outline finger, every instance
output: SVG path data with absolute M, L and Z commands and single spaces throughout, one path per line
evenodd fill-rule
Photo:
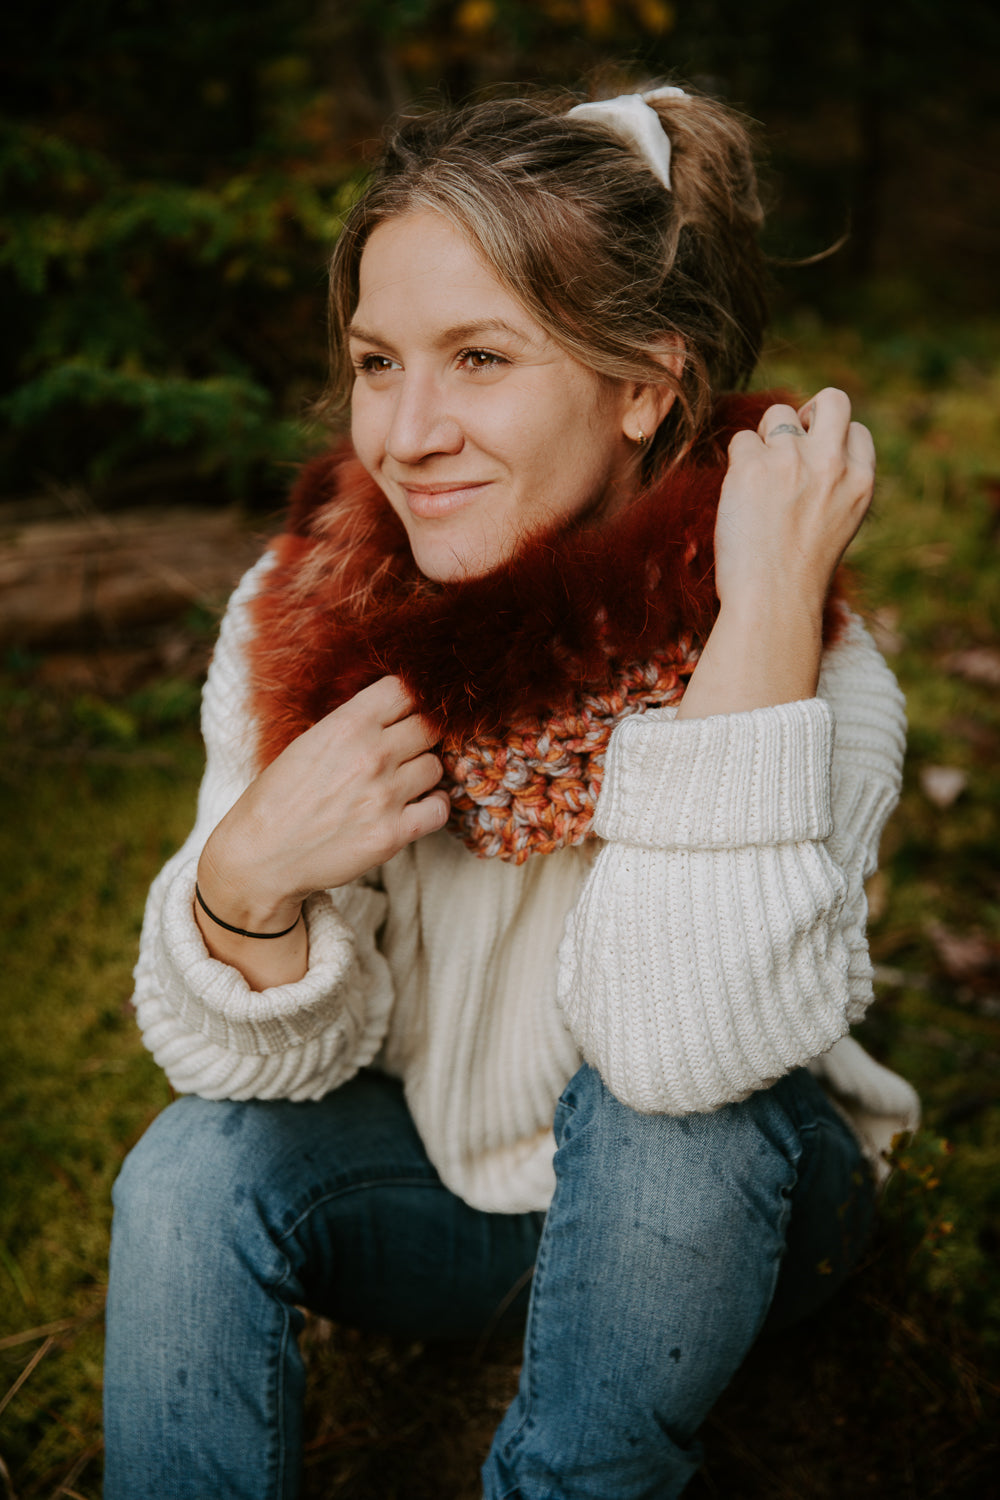
M 851 402 L 845 391 L 828 386 L 816 394 L 796 416 L 801 419 L 804 411 L 808 411 L 808 429 L 810 436 L 821 441 L 844 442 L 851 417 Z
M 435 790 L 425 797 L 409 803 L 403 810 L 399 818 L 400 846 L 443 828 L 447 821 L 451 810 L 450 798 L 444 790 Z
M 767 443 L 776 438 L 803 438 L 805 431 L 794 408 L 786 403 L 777 403 L 766 410 L 758 427 L 759 436 Z
M 760 453 L 762 440 L 759 430 L 742 429 L 734 434 L 728 443 L 728 454 L 730 461 L 743 457 L 748 457 L 754 453 Z
M 378 723 L 385 727 L 393 724 L 413 713 L 414 704 L 412 697 L 398 676 L 384 676 L 360 691 L 352 701 L 359 709 L 372 714 Z
M 412 712 L 405 717 L 388 726 L 383 730 L 384 742 L 390 754 L 397 762 L 402 763 L 423 755 L 439 741 L 440 735 L 424 716 Z
M 809 398 L 811 399 L 799 408 L 797 415 L 805 431 L 808 432 L 812 425 L 815 413 L 815 398 Z
M 393 779 L 393 790 L 398 796 L 401 802 L 408 803 L 423 797 L 436 787 L 440 781 L 443 773 L 443 765 L 436 755 L 426 753 L 416 758 L 405 762 L 397 769 Z
M 849 424 L 847 443 L 849 455 L 852 461 L 868 466 L 874 471 L 876 464 L 876 452 L 873 438 L 871 433 L 867 427 L 860 423 L 853 421 Z

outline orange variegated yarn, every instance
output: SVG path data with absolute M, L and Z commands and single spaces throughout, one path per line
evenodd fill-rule
M 677 702 L 696 663 L 697 651 L 685 648 L 627 668 L 609 692 L 587 695 L 543 721 L 533 717 L 519 720 L 499 735 L 481 737 L 458 746 L 444 745 L 441 754 L 453 807 L 448 826 L 478 857 L 496 857 L 520 866 L 531 856 L 582 843 L 590 834 L 604 772 L 605 755 L 614 725 L 625 717 Z

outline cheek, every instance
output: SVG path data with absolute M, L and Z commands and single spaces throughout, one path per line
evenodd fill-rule
M 581 422 L 573 405 L 560 395 L 557 400 L 550 390 L 530 388 L 518 393 L 518 399 L 489 413 L 488 420 L 478 426 L 483 444 L 504 455 L 511 470 L 527 486 L 543 482 L 549 487 L 570 469 L 578 465 L 581 438 L 586 441 L 585 423 Z
M 560 509 L 569 512 L 592 503 L 615 484 L 621 464 L 627 455 L 618 424 L 609 420 L 606 412 L 584 397 L 570 420 L 566 421 L 560 430 L 552 433 L 540 459 L 550 468 Z
M 386 392 L 373 392 L 363 380 L 356 383 L 352 396 L 350 412 L 350 436 L 357 455 L 373 474 L 384 456 L 388 430 L 393 416 Z
M 352 443 L 359 458 L 365 463 L 365 455 L 372 447 L 372 425 L 371 414 L 367 406 L 363 391 L 356 387 L 352 398 L 350 412 L 350 434 Z

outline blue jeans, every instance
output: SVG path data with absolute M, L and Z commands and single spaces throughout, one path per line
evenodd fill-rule
M 583 1066 L 566 1088 L 555 1113 L 557 1191 L 548 1214 L 491 1215 L 471 1208 L 444 1187 L 423 1151 L 398 1084 L 367 1072 L 318 1103 L 176 1101 L 158 1118 L 128 1158 L 116 1186 L 106 1353 L 106 1500 L 274 1500 L 299 1494 L 304 1373 L 297 1345 L 303 1305 L 347 1325 L 430 1338 L 467 1337 L 527 1316 L 521 1385 L 482 1470 L 487 1500 L 659 1500 L 678 1495 L 699 1465 L 698 1427 L 752 1345 L 768 1315 L 786 1323 L 820 1305 L 848 1271 L 865 1239 L 872 1211 L 872 1190 L 853 1137 L 808 1073 L 801 1070 L 741 1103 L 687 1118 L 639 1115 L 615 1100 L 592 1069 Z

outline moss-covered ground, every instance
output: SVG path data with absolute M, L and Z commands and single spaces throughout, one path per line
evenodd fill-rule
M 707 1465 L 690 1490 L 692 1498 L 989 1497 L 1000 1494 L 997 1405 L 1000 1359 L 1000 533 L 1000 387 L 995 328 L 908 326 L 904 336 L 884 314 L 863 332 L 805 321 L 788 325 L 767 356 L 764 380 L 804 390 L 841 384 L 876 435 L 881 461 L 876 506 L 853 551 L 862 602 L 907 693 L 912 731 L 903 800 L 885 835 L 883 865 L 870 890 L 879 1000 L 860 1032 L 873 1053 L 914 1080 L 924 1098 L 925 1126 L 900 1152 L 876 1238 L 862 1267 L 833 1305 L 810 1324 L 759 1345 L 706 1426 Z M 130 978 L 147 884 L 189 826 L 200 767 L 193 685 L 163 679 L 128 697 L 55 685 L 40 658 L 12 657 L 1 680 L 6 729 L 0 760 L 0 895 L 4 932 L 0 1123 L 0 1491 L 24 1499 L 99 1496 L 101 1324 L 112 1181 L 125 1152 L 168 1098 L 168 1086 L 140 1045 L 129 1009 Z M 517 1348 L 453 1349 L 372 1339 L 317 1323 L 310 1326 L 309 1494 L 327 1500 L 460 1500 L 477 1495 L 476 1466 L 516 1379 Z

